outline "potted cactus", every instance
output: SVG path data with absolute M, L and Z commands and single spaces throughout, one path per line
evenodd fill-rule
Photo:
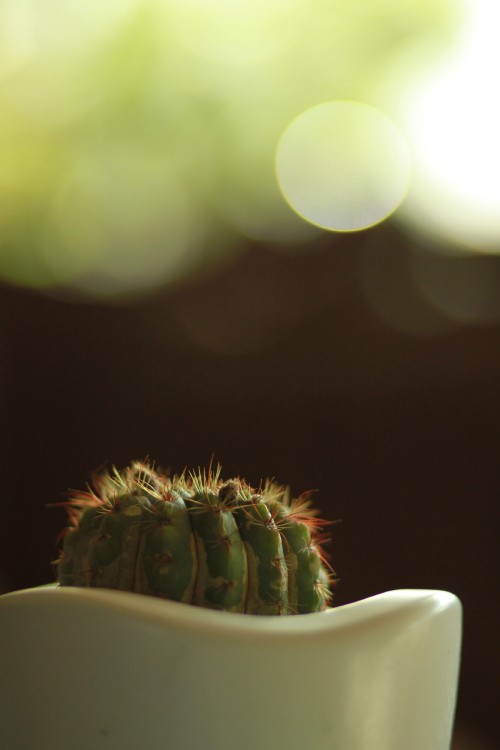
M 459 666 L 461 611 L 457 598 L 444 591 L 397 590 L 339 607 L 330 606 L 333 574 L 322 547 L 324 526 L 306 493 L 294 499 L 288 489 L 269 480 L 256 489 L 240 478 L 223 480 L 220 469 L 190 472 L 171 477 L 147 462 L 134 462 L 123 471 L 103 472 L 86 491 L 73 493 L 65 503 L 69 519 L 56 565 L 58 583 L 0 597 L 0 745 L 13 750 L 36 747 L 42 750 L 92 750 L 101 746 L 115 750 L 161 747 L 177 750 L 303 750 L 449 750 Z
M 187 473 L 170 478 L 143 462 L 134 462 L 121 473 L 115 469 L 95 477 L 93 489 L 75 494 L 66 502 L 70 521 L 57 567 L 59 584 L 126 590 L 215 609 L 241 613 L 267 615 L 302 614 L 324 610 L 330 600 L 333 571 L 328 568 L 318 532 L 324 524 L 316 515 L 306 494 L 292 500 L 289 489 L 269 481 L 257 491 L 240 478 L 222 481 L 220 469 Z

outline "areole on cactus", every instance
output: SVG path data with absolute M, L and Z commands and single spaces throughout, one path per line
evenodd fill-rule
M 293 499 L 288 488 L 269 480 L 256 490 L 239 477 L 224 481 L 220 477 L 221 469 L 182 473 L 171 477 L 147 462 L 135 461 L 122 471 L 115 469 L 98 474 L 85 492 L 76 492 L 63 504 L 68 510 L 69 524 L 63 535 L 63 545 L 56 566 L 59 585 L 106 588 L 130 591 L 219 610 L 260 615 L 304 614 L 325 609 L 331 601 L 331 585 L 335 577 L 323 551 L 321 530 L 326 524 L 311 506 L 309 492 Z

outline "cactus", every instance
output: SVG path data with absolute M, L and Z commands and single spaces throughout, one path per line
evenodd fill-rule
M 146 462 L 134 462 L 120 473 L 117 469 L 99 474 L 85 492 L 73 493 L 65 505 L 70 521 L 63 535 L 63 545 L 56 566 L 59 585 L 108 588 L 141 593 L 219 610 L 262 615 L 302 614 L 322 610 L 330 604 L 333 573 L 325 558 L 320 531 L 325 524 L 311 507 L 308 492 L 293 500 L 288 489 L 270 481 L 256 490 L 239 478 L 223 481 L 220 476 L 220 469 L 187 473 L 170 477 Z

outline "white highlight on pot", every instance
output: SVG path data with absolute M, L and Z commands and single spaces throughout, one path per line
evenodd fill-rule
M 408 191 L 412 171 L 410 153 L 404 137 L 395 124 L 380 111 L 364 103 L 353 101 L 332 101 L 317 105 L 305 111 L 292 121 L 281 136 L 278 146 L 276 160 L 277 179 L 284 197 L 293 209 L 306 220 L 325 229 L 343 232 L 356 231 L 370 227 L 384 220 L 397 209 Z

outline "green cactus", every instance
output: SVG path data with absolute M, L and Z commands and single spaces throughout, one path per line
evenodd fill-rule
M 292 500 L 289 490 L 269 481 L 257 491 L 240 478 L 222 482 L 219 468 L 168 477 L 146 462 L 134 462 L 121 473 L 115 469 L 98 475 L 87 492 L 74 493 L 65 504 L 70 519 L 56 567 L 59 585 L 108 588 L 137 592 L 214 609 L 267 615 L 300 614 L 323 610 L 331 601 L 331 584 L 334 576 L 322 550 L 320 530 L 324 523 L 318 519 L 307 494 Z

